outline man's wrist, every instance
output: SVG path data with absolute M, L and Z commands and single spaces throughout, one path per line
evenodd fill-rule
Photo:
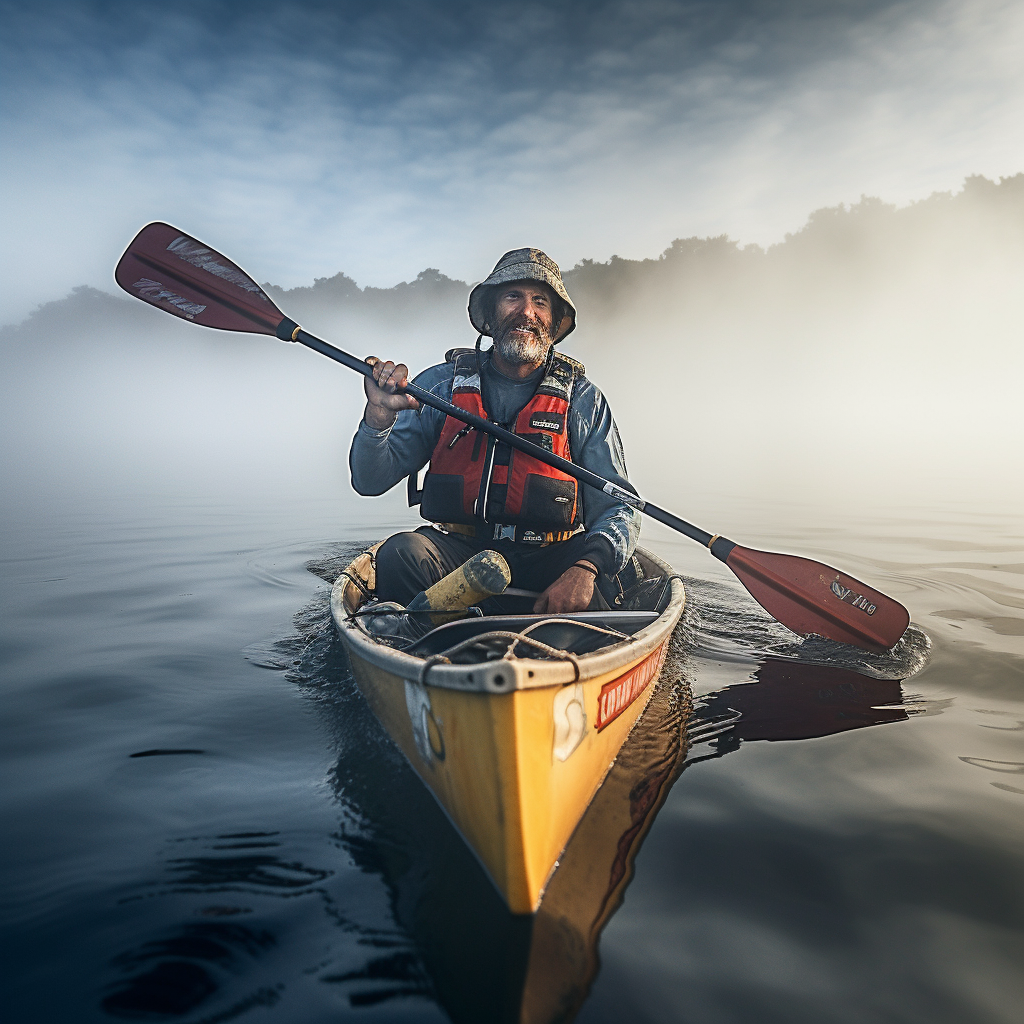
M 591 563 L 603 575 L 615 575 L 616 568 L 615 559 L 615 552 L 611 542 L 605 535 L 595 533 L 587 538 L 580 555 L 580 559 Z
M 357 434 L 362 434 L 370 438 L 378 439 L 382 439 L 389 436 L 394 425 L 378 429 L 369 423 L 363 417 L 358 424 Z
M 380 410 L 379 408 L 368 403 L 364 411 L 363 420 L 369 428 L 377 432 L 383 432 L 388 430 L 393 426 L 397 419 L 397 413 L 391 410 Z

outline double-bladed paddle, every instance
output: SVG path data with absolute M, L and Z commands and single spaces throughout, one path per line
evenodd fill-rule
M 589 470 L 553 454 L 494 423 L 463 410 L 408 381 L 402 390 L 423 404 L 435 408 L 596 489 L 601 490 L 705 546 L 733 571 L 752 596 L 777 620 L 801 636 L 817 635 L 879 653 L 894 647 L 909 625 L 909 613 L 901 604 L 852 577 L 822 563 L 801 557 L 747 548 L 699 528 Z M 115 280 L 125 291 L 169 313 L 202 326 L 224 330 L 271 335 L 283 341 L 298 342 L 370 378 L 371 365 L 309 334 L 286 316 L 242 269 L 204 243 L 165 223 L 155 222 L 143 228 L 125 251 L 115 270 Z

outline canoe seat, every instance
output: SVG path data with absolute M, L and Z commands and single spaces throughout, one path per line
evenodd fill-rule
M 406 649 L 405 653 L 424 658 L 442 652 L 473 638 L 494 632 L 519 633 L 532 625 L 528 636 L 551 647 L 582 655 L 622 641 L 622 637 L 588 628 L 588 624 L 631 636 L 658 619 L 658 613 L 651 611 L 589 611 L 557 615 L 518 615 L 477 617 L 457 620 L 435 628 Z M 483 660 L 488 656 L 483 640 L 479 648 L 470 646 L 458 660 L 470 663 Z M 530 649 L 523 645 L 520 656 L 530 656 Z

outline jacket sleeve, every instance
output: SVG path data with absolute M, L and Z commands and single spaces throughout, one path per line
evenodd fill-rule
M 602 476 L 626 490 L 637 493 L 628 480 L 622 443 L 608 403 L 603 395 L 586 377 L 577 379 L 574 389 L 570 417 L 570 445 L 573 461 Z M 637 510 L 588 485 L 582 485 L 587 539 L 583 556 L 592 561 L 603 572 L 614 575 L 623 568 L 635 550 L 640 531 L 641 515 Z
M 351 444 L 349 458 L 352 486 L 359 495 L 374 496 L 383 494 L 399 482 L 426 465 L 440 436 L 446 415 L 424 406 L 420 411 L 402 410 L 392 426 L 382 431 L 375 430 L 361 420 Z M 452 364 L 443 364 L 426 369 L 414 379 L 414 383 L 446 400 L 451 401 L 452 379 Z

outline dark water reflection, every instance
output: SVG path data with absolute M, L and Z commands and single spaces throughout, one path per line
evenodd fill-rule
M 871 679 L 843 669 L 766 658 L 746 684 L 726 687 L 694 704 L 686 677 L 663 681 L 565 852 L 534 918 L 511 915 L 471 852 L 410 770 L 398 759 L 353 692 L 341 646 L 331 634 L 322 600 L 298 615 L 301 639 L 250 652 L 269 667 L 288 665 L 288 675 L 312 697 L 343 751 L 330 773 L 330 784 L 346 816 L 337 840 L 360 870 L 384 880 L 397 931 L 362 924 L 344 915 L 322 887 L 333 871 L 288 859 L 277 833 L 231 833 L 179 845 L 201 845 L 201 851 L 168 858 L 162 879 L 133 900 L 189 894 L 204 897 L 198 917 L 111 958 L 115 979 L 101 1002 L 106 1014 L 130 1020 L 192 1016 L 226 986 L 237 990 L 239 975 L 260 974 L 260 962 L 280 940 L 271 928 L 244 923 L 253 910 L 246 898 L 322 896 L 325 909 L 368 953 L 356 968 L 320 973 L 320 982 L 340 988 L 352 1010 L 414 999 L 436 1001 L 453 1021 L 550 1022 L 572 1020 L 586 999 L 598 970 L 600 934 L 621 904 L 633 875 L 635 858 L 671 788 L 690 764 L 737 750 L 742 742 L 807 738 L 908 719 L 899 680 Z M 257 1006 L 274 1006 L 284 985 L 257 986 L 204 1020 L 229 1020 Z M 151 750 L 130 756 L 195 753 L 202 751 Z M 334 561 L 316 567 L 329 576 Z
M 437 1003 L 454 1022 L 568 1022 L 577 1016 L 600 968 L 599 944 L 602 931 L 623 902 L 639 851 L 673 785 L 690 764 L 724 756 L 750 741 L 807 739 L 907 719 L 915 708 L 905 703 L 899 680 L 871 678 L 843 668 L 768 657 L 754 670 L 751 680 L 692 700 L 681 631 L 663 681 L 567 847 L 535 917 L 513 916 L 446 817 L 366 714 L 353 690 L 343 649 L 332 633 L 322 599 L 296 616 L 301 638 L 249 652 L 268 667 L 287 667 L 288 677 L 312 696 L 343 752 L 330 773 L 330 782 L 346 819 L 338 840 L 360 870 L 384 880 L 397 933 L 339 918 L 368 952 L 359 967 L 320 973 L 320 982 L 340 988 L 352 1010 L 421 999 Z M 218 989 L 218 977 L 261 955 L 278 941 L 272 932 L 218 920 L 186 924 L 179 932 L 118 955 L 110 965 L 127 976 L 102 1001 L 108 1014 L 130 1018 L 183 1016 L 200 1007 Z M 205 856 L 175 857 L 166 863 L 167 890 L 172 892 L 301 894 L 315 889 L 331 872 L 283 860 L 269 851 L 279 845 L 271 833 L 218 836 Z M 275 1004 L 279 990 L 263 987 L 209 1019 L 227 1019 L 254 1006 Z M 219 918 L 251 912 L 243 906 L 227 902 L 203 908 L 204 915 Z M 344 556 L 311 562 L 311 569 L 327 580 L 335 576 Z M 267 853 L 216 853 L 258 849 Z
M 905 704 L 900 680 L 872 679 L 846 669 L 768 659 L 755 670 L 750 683 L 728 686 L 703 698 L 703 711 L 707 714 L 736 715 L 727 731 L 712 744 L 720 755 L 738 749 L 742 741 L 811 739 L 863 727 L 907 720 L 915 709 L 913 703 Z
M 232 1004 L 201 1020 L 230 1020 L 256 1006 L 274 1006 L 285 983 L 257 987 L 237 998 L 238 977 L 261 973 L 262 960 L 279 942 L 274 930 L 262 922 L 256 926 L 247 922 L 257 904 L 275 898 L 326 897 L 322 884 L 334 874 L 330 868 L 312 866 L 288 859 L 286 843 L 277 833 L 247 832 L 218 835 L 209 839 L 178 840 L 176 854 L 165 861 L 163 877 L 122 901 L 126 904 L 144 900 L 177 901 L 182 896 L 199 897 L 199 902 L 189 901 L 193 916 L 202 920 L 188 920 L 113 957 L 109 963 L 115 977 L 100 1005 L 111 1016 L 129 1019 L 173 1018 L 187 1016 L 225 988 L 233 992 Z
M 600 966 L 599 943 L 603 929 L 621 905 L 633 874 L 635 858 L 672 787 L 690 764 L 736 750 L 742 740 L 807 738 L 906 719 L 899 681 L 862 680 L 845 670 L 767 662 L 757 671 L 758 682 L 724 690 L 693 706 L 686 680 L 661 686 L 564 852 L 534 919 L 511 916 L 469 851 L 431 800 L 418 801 L 418 814 L 410 817 L 408 801 L 396 806 L 375 778 L 356 794 L 350 784 L 338 789 L 357 802 L 373 832 L 361 851 L 360 863 L 387 879 L 397 919 L 411 935 L 438 1000 L 455 1022 L 492 1021 L 543 1024 L 573 1020 L 586 999 Z M 376 979 L 393 987 L 360 990 L 352 1000 L 376 999 L 403 988 L 408 961 L 402 961 L 398 975 Z M 350 783 L 349 766 L 338 765 Z M 775 704 L 781 692 L 786 707 Z M 876 710 L 878 700 L 891 706 Z
M 971 659 L 943 639 L 935 651 L 918 628 L 888 660 L 792 641 L 721 581 L 696 580 L 659 689 L 565 852 L 534 919 L 511 916 L 467 847 L 381 729 L 354 687 L 321 590 L 312 602 L 305 565 L 330 580 L 352 549 L 319 543 L 209 556 L 242 600 L 237 623 L 224 613 L 202 632 L 209 599 L 187 608 L 193 559 L 123 605 L 124 632 L 97 633 L 95 605 L 71 601 L 97 651 L 76 654 L 75 685 L 54 653 L 35 670 L 50 708 L 6 734 L 38 772 L 22 770 L 11 793 L 42 793 L 46 816 L 27 809 L 18 819 L 35 862 L 13 856 L 17 885 L 5 933 L 15 1020 L 159 1020 L 201 1024 L 239 1019 L 297 1021 L 616 1021 L 943 1022 L 1012 1020 L 1021 962 L 1020 819 L 1005 802 L 1020 799 L 1020 705 L 970 695 L 961 670 L 995 671 L 975 647 Z M 268 593 L 273 614 L 243 626 Z M 236 562 L 251 582 L 239 587 L 226 567 Z M 11 650 L 34 650 L 13 628 Z M 166 543 L 139 545 L 144 556 Z

